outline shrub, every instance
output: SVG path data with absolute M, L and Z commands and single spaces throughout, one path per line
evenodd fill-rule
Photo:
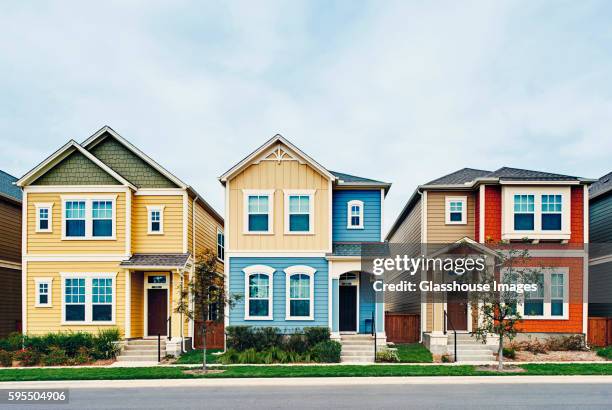
M 91 353 L 90 350 L 85 347 L 81 347 L 74 358 L 70 360 L 71 365 L 72 364 L 83 364 L 92 361 Z
M 254 345 L 249 347 L 253 347 L 259 350 L 264 350 L 276 346 L 280 345 L 282 342 L 282 336 L 279 328 L 275 327 L 264 327 L 256 329 L 253 333 L 254 339 Z
M 326 341 L 320 342 L 312 348 L 312 355 L 315 360 L 319 362 L 328 363 L 336 363 L 340 362 L 341 349 L 341 345 L 339 342 L 330 340 Z
M 531 339 L 519 342 L 513 342 L 510 347 L 518 351 L 527 351 L 533 354 L 544 354 L 548 352 L 548 347 L 547 343 L 542 342 L 537 338 L 533 340 Z
M 584 339 L 583 335 L 570 335 L 572 336 L 552 337 L 546 342 L 548 350 L 553 351 L 581 351 L 585 350 L 585 346 Z
M 605 358 L 608 360 L 612 360 L 612 346 L 608 346 L 608 347 L 598 349 L 597 351 L 597 355 L 601 357 Z
M 96 359 L 110 359 L 115 357 L 119 351 L 119 347 L 117 343 L 120 338 L 120 333 L 118 329 L 106 329 L 104 330 L 100 330 L 97 335 L 93 339 L 93 347 L 92 356 Z M 74 355 L 78 354 L 78 348 Z
M 398 355 L 396 351 L 386 348 L 384 348 L 376 353 L 376 361 L 379 362 L 399 362 L 400 360 Z
M 218 363 L 225 364 L 233 364 L 238 362 L 238 358 L 239 352 L 233 348 L 228 348 L 224 353 L 218 356 L 217 361 Z
M 503 350 L 503 357 L 513 359 L 515 359 L 516 355 L 516 351 L 514 348 L 510 347 L 504 347 Z
M 306 327 L 303 329 L 306 342 L 308 348 L 312 348 L 319 343 L 325 341 L 330 340 L 330 331 L 328 327 Z
M 64 365 L 68 363 L 69 359 L 65 351 L 61 349 L 56 347 L 52 347 L 48 354 L 41 355 L 41 359 L 42 363 L 46 366 L 55 366 Z
M 255 346 L 255 340 L 254 333 L 252 327 L 248 326 L 230 326 L 226 328 L 227 338 L 227 345 L 228 349 L 233 349 L 237 351 L 242 351 L 246 350 Z
M 39 364 L 40 360 L 40 355 L 38 352 L 28 349 L 24 349 L 14 352 L 14 359 L 20 362 L 20 365 L 25 366 L 35 366 Z
M 441 356 L 441 362 L 444 363 L 449 363 L 451 362 L 451 358 L 450 355 L 446 354 L 445 354 Z
M 13 358 L 13 354 L 9 351 L 4 350 L 0 350 L 0 366 L 7 367 L 11 367 L 12 365 Z
M 289 352 L 305 353 L 308 349 L 308 346 L 305 339 L 304 335 L 297 333 L 292 333 L 288 338 L 285 344 L 285 349 Z

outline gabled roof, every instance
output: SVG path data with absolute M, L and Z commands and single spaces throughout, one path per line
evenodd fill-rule
M 524 180 L 553 181 L 579 181 L 581 178 L 573 176 L 540 171 L 536 171 L 509 167 L 503 167 L 484 176 L 486 177 L 498 178 L 505 180 L 519 180 L 526 181 Z
M 589 192 L 590 200 L 610 192 L 612 189 L 612 171 L 600 178 L 594 183 L 589 187 Z
M 330 171 L 337 179 L 337 186 L 360 187 L 376 187 L 385 188 L 385 195 L 391 186 L 391 183 L 388 183 L 376 180 L 361 177 L 339 172 L 335 171 Z
M 81 144 L 85 149 L 90 150 L 96 145 L 102 141 L 109 135 L 111 136 L 120 143 L 163 175 L 181 188 L 187 188 L 188 185 L 175 176 L 151 158 L 141 151 L 109 126 L 104 126 Z
M 281 135 L 280 134 L 276 134 L 250 154 L 219 177 L 220 182 L 223 184 L 234 175 L 249 165 L 259 156 L 267 150 L 274 148 L 276 144 L 281 143 L 287 147 L 303 160 L 326 177 L 333 181 L 337 178 L 324 167 L 317 162 Z
M 15 185 L 17 178 L 5 172 L 0 170 L 0 196 L 20 202 L 22 201 L 22 192 L 20 188 Z
M 85 149 L 74 140 L 71 140 L 55 152 L 17 181 L 17 185 L 21 187 L 26 186 L 37 179 L 48 170 L 52 168 L 74 152 L 77 151 L 86 157 L 111 176 L 122 184 L 136 190 L 136 187 Z

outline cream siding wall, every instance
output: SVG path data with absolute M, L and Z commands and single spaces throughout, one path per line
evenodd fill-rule
M 131 272 L 131 284 L 130 288 L 131 298 L 131 318 L 130 322 L 131 332 L 130 336 L 133 338 L 139 338 L 144 336 L 144 276 L 143 272 Z
M 155 196 L 151 195 L 134 195 L 132 199 L 132 253 L 181 253 L 183 240 L 183 195 L 178 195 L 174 196 L 166 195 Z M 156 205 L 165 205 L 163 213 L 163 234 L 148 234 L 148 217 L 147 206 L 154 206 Z
M 31 335 L 62 331 L 84 331 L 95 332 L 99 329 L 112 328 L 118 328 L 123 335 L 125 327 L 125 277 L 124 270 L 118 266 L 118 262 L 27 262 L 27 327 L 26 332 Z M 61 325 L 62 311 L 62 283 L 61 272 L 108 273 L 117 273 L 115 280 L 115 298 L 116 320 L 114 325 Z M 52 307 L 35 307 L 35 297 L 36 293 L 35 278 L 53 278 L 52 287 Z
M 233 178 L 230 182 L 229 216 L 231 221 L 229 225 L 230 247 L 232 251 L 266 251 L 283 250 L 320 251 L 329 249 L 329 232 L 330 228 L 329 213 L 329 183 L 327 179 L 308 165 L 292 161 L 275 162 L 271 161 L 263 161 L 258 164 L 252 164 Z M 286 235 L 284 224 L 284 189 L 314 189 L 314 235 Z M 243 227 L 244 213 L 243 189 L 260 189 L 265 190 L 274 189 L 273 226 L 273 234 L 243 234 Z
M 453 243 L 465 237 L 477 240 L 475 237 L 475 193 L 469 192 L 447 191 L 449 192 L 428 191 L 427 196 L 427 243 Z M 445 199 L 447 196 L 458 197 L 467 196 L 467 224 L 463 225 L 447 225 L 445 222 Z
M 73 254 L 77 253 L 92 254 L 125 254 L 126 192 L 83 193 L 83 197 L 88 198 L 97 196 L 106 197 L 117 194 L 116 203 L 116 240 L 62 240 L 62 195 L 77 196 L 77 193 L 48 193 L 28 192 L 27 197 L 27 242 L 25 251 L 29 254 Z M 36 232 L 36 203 L 53 203 L 52 214 L 52 232 Z

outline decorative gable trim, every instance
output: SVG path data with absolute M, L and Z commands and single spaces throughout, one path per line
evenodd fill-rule
M 96 165 L 122 184 L 136 190 L 137 188 L 128 181 L 86 150 L 74 140 L 71 140 L 46 159 L 16 182 L 17 186 L 23 187 L 28 185 L 50 170 L 71 154 L 76 151 L 80 153 L 90 160 Z
M 159 172 L 164 176 L 181 188 L 184 189 L 188 188 L 188 185 L 171 173 L 124 138 L 110 127 L 108 126 L 104 126 L 81 144 L 85 149 L 90 150 L 104 139 L 105 134 L 109 134 L 129 150 Z
M 281 134 L 277 134 L 271 138 L 241 161 L 219 177 L 220 182 L 224 184 L 234 175 L 248 166 L 252 164 L 257 164 L 263 161 L 275 161 L 279 162 L 296 160 L 303 164 L 307 164 L 311 166 L 320 173 L 333 182 L 337 179 L 334 175 L 286 139 Z

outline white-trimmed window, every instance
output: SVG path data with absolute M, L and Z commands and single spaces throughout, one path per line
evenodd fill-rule
M 364 205 L 363 201 L 357 200 L 352 200 L 347 203 L 347 229 L 364 229 Z
M 36 292 L 35 307 L 52 307 L 52 278 L 36 278 L 35 281 Z
M 148 234 L 152 235 L 157 234 L 163 234 L 163 230 L 164 222 L 163 224 L 164 216 L 164 205 L 156 205 L 154 206 L 147 206 Z
M 284 190 L 285 200 L 285 234 L 312 234 L 314 231 L 314 190 L 309 190 L 305 191 L 299 190 Z
M 314 320 L 314 283 L 316 270 L 309 266 L 298 265 L 289 267 L 285 269 L 286 277 L 286 320 Z
M 541 226 L 543 231 L 560 231 L 562 227 L 562 195 L 556 194 L 549 195 L 547 194 L 541 196 L 541 209 L 542 213 L 541 218 Z
M 243 269 L 245 276 L 245 320 L 273 320 L 273 290 L 274 268 L 264 265 L 253 265 Z
M 534 229 L 535 214 L 534 195 L 520 194 L 515 194 L 513 199 L 514 219 L 514 231 L 533 231 Z
M 219 228 L 217 228 L 217 258 L 222 261 L 224 260 L 224 231 Z
M 53 203 L 35 203 L 36 215 L 36 232 L 52 232 L 52 213 Z
M 244 233 L 249 234 L 273 234 L 273 197 L 274 190 L 243 190 L 244 200 Z
M 467 197 L 445 197 L 445 224 L 467 224 Z
M 62 195 L 62 240 L 115 240 L 116 224 L 116 201 L 117 195 L 113 195 L 89 197 L 79 197 Z
M 62 281 L 62 324 L 115 324 L 115 317 L 116 273 L 61 273 Z
M 544 268 L 532 275 L 527 274 L 526 276 L 534 276 L 533 281 L 537 286 L 537 290 L 524 293 L 518 305 L 518 310 L 523 319 L 556 319 L 565 320 L 569 318 L 569 269 L 565 267 L 557 268 Z

